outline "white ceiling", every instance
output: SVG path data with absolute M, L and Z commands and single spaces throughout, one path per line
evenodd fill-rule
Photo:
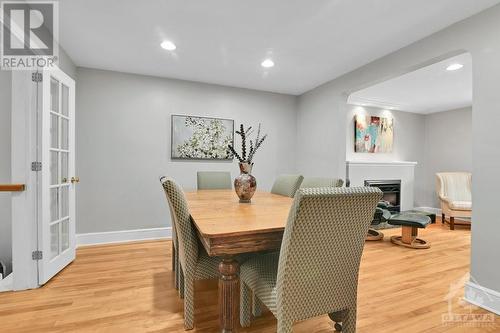
M 446 27 L 500 2 L 500 0 L 435 0 L 431 1 L 411 0 L 258 0 L 246 1 L 224 0 L 196 1 L 190 0 L 65 0 L 60 2 L 60 40 L 63 47 L 78 66 L 189 80 L 292 94 L 300 94 Z M 160 42 L 165 39 L 173 40 L 178 49 L 171 53 L 160 48 Z M 267 57 L 272 57 L 277 65 L 270 69 L 260 68 L 260 62 Z
M 469 54 L 463 54 L 431 65 L 393 79 L 375 85 L 356 92 L 350 95 L 347 103 L 356 105 L 369 106 L 425 114 L 461 108 L 472 105 L 472 62 Z M 455 71 L 446 71 L 447 66 L 456 62 L 465 66 Z

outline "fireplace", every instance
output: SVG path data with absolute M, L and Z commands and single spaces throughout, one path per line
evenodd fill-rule
M 389 207 L 388 210 L 392 213 L 397 213 L 401 211 L 401 180 L 365 180 L 364 183 L 365 186 L 376 187 L 380 189 L 383 193 L 383 198 L 380 200 L 386 201 Z

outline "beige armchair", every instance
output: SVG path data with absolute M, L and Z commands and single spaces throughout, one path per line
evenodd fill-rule
M 437 194 L 440 200 L 442 212 L 442 223 L 444 223 L 447 215 L 449 217 L 450 229 L 454 231 L 455 221 L 455 217 L 471 217 L 472 209 L 471 184 L 471 173 L 465 172 L 444 172 L 436 174 L 437 184 Z

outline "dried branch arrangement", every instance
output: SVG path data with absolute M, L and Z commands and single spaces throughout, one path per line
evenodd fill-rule
M 261 137 L 261 124 L 259 124 L 255 140 L 249 140 L 249 149 L 247 155 L 247 140 L 253 132 L 252 125 L 245 129 L 243 124 L 240 124 L 240 130 L 235 132 L 240 136 L 242 141 L 241 148 L 241 155 L 236 152 L 234 145 L 234 143 L 227 146 L 231 154 L 238 159 L 240 163 L 245 163 L 252 164 L 253 158 L 256 152 L 261 146 L 267 137 L 267 133 Z

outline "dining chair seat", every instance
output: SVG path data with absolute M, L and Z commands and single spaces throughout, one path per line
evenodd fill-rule
M 277 314 L 276 296 L 277 292 L 276 288 L 279 257 L 279 252 L 275 252 L 262 255 L 255 256 L 246 261 L 240 270 L 240 275 L 244 275 L 245 279 L 244 283 L 251 289 L 256 297 L 276 316 Z M 251 306 L 249 297 L 245 297 L 241 300 L 247 303 L 241 305 L 243 309 L 247 309 Z M 243 316 L 248 316 L 248 310 L 242 311 Z M 245 318 L 242 322 L 248 322 L 250 318 Z
M 207 254 L 204 248 L 199 254 L 194 271 L 194 276 L 195 280 L 200 280 L 218 278 L 220 274 L 218 269 L 218 265 L 219 265 L 222 259 L 219 257 L 211 257 Z

